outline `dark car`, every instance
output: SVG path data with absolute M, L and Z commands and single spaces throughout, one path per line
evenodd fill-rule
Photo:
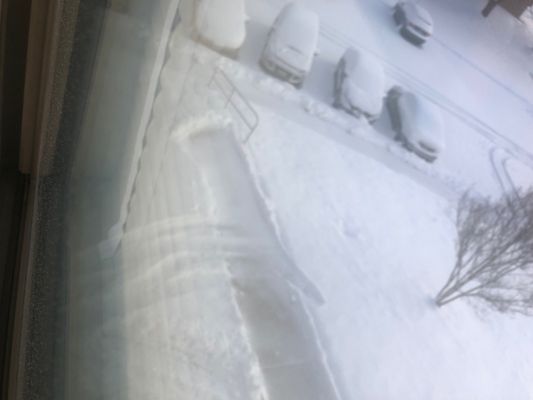
M 400 28 L 400 34 L 405 38 L 415 44 L 422 45 L 433 34 L 433 21 L 428 11 L 423 8 L 419 5 L 409 1 L 402 1 L 395 4 L 393 15 L 394 20 Z
M 396 140 L 400 141 L 405 148 L 413 152 L 428 162 L 433 162 L 445 150 L 445 142 L 441 112 L 435 105 L 421 96 L 411 92 L 406 91 L 399 87 L 395 86 L 389 92 L 387 96 L 386 102 L 393 128 L 396 132 Z

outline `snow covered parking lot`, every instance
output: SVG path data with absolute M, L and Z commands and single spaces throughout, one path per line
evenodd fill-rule
M 333 82 L 334 70 L 338 61 L 347 47 L 353 46 L 374 55 L 384 63 L 388 77 L 388 87 L 398 84 L 426 98 L 441 108 L 445 116 L 445 132 L 449 147 L 436 168 L 446 181 L 457 181 L 461 189 L 472 188 L 483 193 L 499 193 L 499 189 L 494 186 L 494 173 L 488 158 L 489 148 L 496 146 L 504 148 L 527 165 L 533 165 L 533 159 L 528 149 L 533 149 L 528 128 L 533 121 L 522 101 L 522 97 L 505 90 L 505 83 L 496 83 L 480 72 L 463 58 L 436 43 L 429 42 L 423 51 L 398 38 L 390 13 L 390 6 L 382 2 L 338 0 L 325 7 L 323 2 L 308 0 L 308 4 L 321 14 L 321 39 L 319 43 L 320 55 L 315 61 L 310 74 L 307 78 L 302 92 L 325 108 L 333 102 Z M 255 0 L 247 2 L 251 19 L 248 25 L 248 37 L 238 59 L 249 69 L 248 78 L 256 83 L 262 74 L 258 62 L 270 24 L 285 2 Z M 392 137 L 385 112 L 377 126 L 378 136 Z M 280 82 L 276 90 L 285 92 L 281 97 L 299 100 L 298 94 L 290 94 L 291 90 Z M 264 78 L 260 90 L 270 89 L 277 84 L 266 84 Z M 484 66 L 489 67 L 493 59 L 488 59 Z M 512 69 L 509 74 L 514 77 L 516 72 Z M 339 120 L 337 116 L 327 118 Z M 499 104 L 492 104 L 498 98 Z

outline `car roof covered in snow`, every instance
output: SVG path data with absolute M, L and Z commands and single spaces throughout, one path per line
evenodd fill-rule
M 428 26 L 433 26 L 433 20 L 431 16 L 428 11 L 419 5 L 415 3 L 411 2 L 405 2 L 402 6 L 406 14 L 407 19 L 412 22 L 421 22 Z
M 239 48 L 245 38 L 246 32 L 246 25 L 245 0 L 199 0 L 195 12 L 195 22 L 196 28 L 201 35 L 212 43 L 221 47 L 234 48 Z
M 314 53 L 316 49 L 316 44 L 318 40 L 319 30 L 319 18 L 317 14 L 311 10 L 298 3 L 290 3 L 281 11 L 276 23 L 277 27 L 277 37 L 293 46 L 297 46 L 300 51 L 307 53 Z
M 348 48 L 345 52 L 343 58 L 346 64 L 345 69 L 347 72 L 351 81 L 368 92 L 375 91 L 379 93 L 379 96 L 382 96 L 384 92 L 385 80 L 385 75 L 382 66 L 374 57 L 370 55 L 352 48 Z

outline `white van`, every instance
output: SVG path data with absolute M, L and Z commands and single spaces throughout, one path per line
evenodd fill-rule
M 246 36 L 246 28 L 247 16 L 245 10 L 245 0 L 197 0 L 194 15 L 194 30 L 199 41 L 211 48 L 234 58 L 236 58 Z
M 301 5 L 296 3 L 291 3 L 282 10 L 274 22 L 260 61 L 261 65 L 269 72 L 297 86 L 301 86 L 307 74 L 310 70 L 317 51 L 317 46 L 319 34 L 319 18 L 317 14 Z

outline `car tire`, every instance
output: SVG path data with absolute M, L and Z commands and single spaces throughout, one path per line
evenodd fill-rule
M 385 100 L 387 109 L 389 114 L 390 122 L 394 131 L 397 132 L 401 132 L 401 120 L 400 113 L 398 109 L 398 101 L 404 90 L 399 86 L 393 86 L 388 92 Z
M 339 70 L 338 66 L 335 70 L 334 77 L 334 83 L 333 87 L 334 93 L 335 95 L 338 91 L 339 85 Z
M 406 138 L 401 131 L 399 131 L 397 132 L 394 138 L 395 141 L 399 142 L 400 145 L 404 148 L 409 149 Z
M 405 17 L 401 9 L 397 4 L 394 9 L 393 15 L 393 19 L 395 23 L 397 26 L 401 26 L 405 24 Z
M 334 108 L 341 108 L 342 106 L 340 96 L 342 84 L 341 79 L 341 70 L 340 65 L 336 68 L 334 76 L 333 95 L 334 99 L 332 104 Z
M 334 94 L 334 99 L 332 103 L 333 108 L 340 109 L 342 106 L 340 99 L 338 94 Z
M 266 72 L 270 72 L 270 71 L 266 64 L 267 62 L 266 55 L 265 57 L 265 52 L 263 49 L 263 51 L 260 58 L 259 63 L 260 67 Z
M 343 69 L 344 71 L 344 63 L 342 60 L 338 65 L 335 71 L 335 77 L 334 75 L 335 85 L 336 89 L 339 89 L 342 83 L 342 79 L 344 74 Z
M 377 121 L 379 118 L 379 116 L 374 116 L 370 117 L 367 117 L 367 120 L 370 125 L 374 125 Z

